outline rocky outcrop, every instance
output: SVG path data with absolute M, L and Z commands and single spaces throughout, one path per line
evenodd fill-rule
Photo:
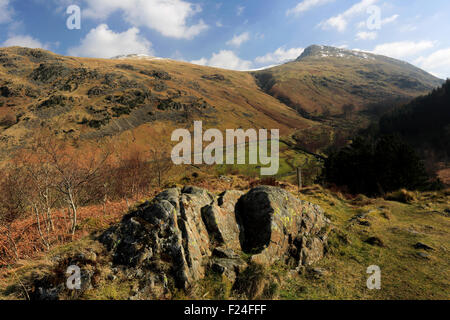
M 240 232 L 239 224 L 236 222 L 235 207 L 239 199 L 244 193 L 240 191 L 226 191 L 220 195 L 217 201 L 206 207 L 202 208 L 202 215 L 205 225 L 214 244 L 226 247 L 233 250 L 240 251 L 241 249 L 239 236 Z
M 328 221 L 320 207 L 297 199 L 283 189 L 266 186 L 262 186 L 253 189 L 237 201 L 236 214 L 242 230 L 241 235 L 242 248 L 244 252 L 256 254 L 251 258 L 255 262 L 267 265 L 283 259 L 297 267 L 301 265 L 310 265 L 323 257 L 328 231 Z
M 329 223 L 318 206 L 299 200 L 280 188 L 270 187 L 258 187 L 245 194 L 239 191 L 226 191 L 217 197 L 206 190 L 194 187 L 184 187 L 183 189 L 175 188 L 167 190 L 158 195 L 153 201 L 144 203 L 125 216 L 120 224 L 111 228 L 102 235 L 100 240 L 113 255 L 113 263 L 135 269 L 147 273 L 156 280 L 169 278 L 173 279 L 176 287 L 185 288 L 196 281 L 203 278 L 209 270 L 226 276 L 232 281 L 246 268 L 249 262 L 267 266 L 278 261 L 289 263 L 293 268 L 314 263 L 323 257 Z M 250 261 L 241 259 L 244 254 L 251 257 Z
M 199 279 L 205 275 L 206 258 L 211 256 L 210 238 L 205 225 L 202 220 L 201 209 L 214 202 L 214 196 L 205 190 L 192 187 L 186 187 L 182 189 L 169 189 L 158 195 L 153 201 L 144 203 L 133 212 L 124 217 L 121 224 L 107 231 L 100 239 L 113 253 L 113 261 L 117 264 L 142 268 L 157 274 L 169 274 L 174 277 L 177 287 L 185 288 L 187 284 Z
M 267 266 L 277 263 L 285 263 L 292 269 L 300 270 L 322 258 L 326 247 L 329 222 L 320 207 L 298 199 L 283 189 L 266 186 L 257 187 L 247 192 L 228 190 L 217 196 L 204 189 L 189 187 L 167 189 L 152 200 L 141 204 L 124 216 L 121 222 L 102 233 L 97 240 L 93 239 L 87 247 L 74 254 L 55 255 L 51 270 L 33 276 L 31 288 L 27 293 L 32 300 L 53 300 L 82 297 L 91 290 L 103 285 L 125 281 L 129 286 L 129 292 L 125 295 L 131 299 L 171 299 L 177 289 L 189 289 L 198 281 L 210 275 L 220 275 L 228 279 L 227 283 L 233 284 L 233 290 L 250 298 L 260 297 L 265 288 L 271 288 L 271 280 L 266 275 Z M 80 267 L 81 287 L 74 292 L 65 287 L 68 266 Z

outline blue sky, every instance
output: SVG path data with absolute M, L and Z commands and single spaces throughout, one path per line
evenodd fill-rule
M 238 70 L 249 70 L 282 63 L 300 55 L 303 49 L 312 44 L 330 45 L 379 53 L 410 62 L 442 78 L 450 77 L 450 0 L 393 0 L 389 1 L 371 0 L 214 0 L 0 0 L 0 46 L 18 45 L 43 48 L 65 55 L 107 58 L 122 54 L 139 53 Z M 68 30 L 66 23 L 69 16 L 66 11 L 70 5 L 77 5 L 81 10 L 81 29 Z

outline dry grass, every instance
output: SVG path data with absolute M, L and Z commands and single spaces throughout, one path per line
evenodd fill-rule
M 450 168 L 446 169 L 444 169 L 439 171 L 438 174 L 439 180 L 440 178 L 442 182 L 447 185 L 450 185 Z
M 386 200 L 395 201 L 403 203 L 412 203 L 416 200 L 416 196 L 414 192 L 408 191 L 404 189 L 403 189 L 387 194 L 385 197 Z
M 56 230 L 44 235 L 52 248 L 83 238 L 95 231 L 103 229 L 114 223 L 118 222 L 127 210 L 126 202 L 122 201 L 114 203 L 109 203 L 106 208 L 106 215 L 103 211 L 103 206 L 96 205 L 80 208 L 80 218 L 76 233 L 73 239 L 70 233 L 70 220 L 66 216 L 66 212 L 59 210 L 53 213 Z M 45 254 L 46 249 L 37 231 L 37 223 L 33 216 L 18 220 L 13 223 L 11 229 L 12 238 L 15 242 L 19 261 L 23 261 L 27 259 L 34 259 L 40 257 Z M 15 264 L 16 258 L 10 242 L 5 233 L 0 233 L 0 247 L 3 253 L 0 260 L 0 273 L 8 267 Z

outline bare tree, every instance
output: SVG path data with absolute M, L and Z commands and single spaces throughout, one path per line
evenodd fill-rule
M 99 173 L 102 167 L 106 162 L 110 154 L 110 150 L 102 150 L 101 152 L 96 148 L 89 148 L 86 146 L 81 149 L 68 145 L 49 136 L 41 140 L 37 143 L 37 149 L 44 155 L 43 159 L 52 171 L 53 175 L 52 187 L 61 195 L 64 202 L 68 205 L 70 217 L 72 222 L 71 231 L 72 237 L 75 233 L 78 221 L 78 207 L 82 196 L 87 194 L 85 192 L 90 183 L 94 183 L 99 177 Z
M 51 232 L 55 230 L 52 212 L 53 209 L 58 200 L 56 194 L 52 188 L 55 182 L 55 174 L 54 170 L 50 165 L 48 161 L 47 156 L 39 147 L 42 143 L 41 137 L 37 137 L 30 150 L 26 150 L 25 152 L 19 153 L 18 157 L 22 163 L 24 174 L 26 174 L 30 183 L 30 186 L 33 190 L 31 199 L 31 205 L 34 211 L 42 211 L 46 227 L 47 235 Z
M 161 187 L 164 179 L 168 171 L 173 167 L 173 163 L 171 159 L 170 145 L 170 139 L 171 135 L 166 129 L 162 129 L 159 133 L 160 139 L 153 143 L 152 147 L 150 149 L 150 153 L 151 167 L 152 171 L 156 177 L 157 182 L 159 187 Z
M 135 198 L 144 193 L 151 183 L 151 176 L 149 170 L 148 155 L 134 145 L 129 147 L 120 154 L 119 155 L 119 167 L 117 170 L 117 174 L 118 178 L 116 182 L 117 183 L 116 187 L 120 196 L 127 198 Z

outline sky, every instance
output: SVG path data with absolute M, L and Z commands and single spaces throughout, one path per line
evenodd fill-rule
M 327 45 L 376 53 L 407 61 L 443 79 L 450 77 L 450 0 L 388 0 L 217 0 L 0 0 L 0 46 L 21 46 L 46 49 L 62 55 L 108 58 L 126 54 L 144 54 L 236 70 L 254 70 L 283 63 L 298 57 L 307 46 L 314 44 Z

